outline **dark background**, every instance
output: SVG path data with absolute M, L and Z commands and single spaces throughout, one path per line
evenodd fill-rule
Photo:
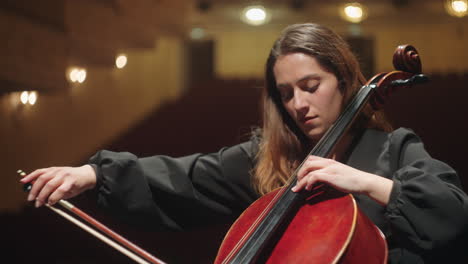
M 259 100 L 262 83 L 260 80 L 212 80 L 203 82 L 191 88 L 180 100 L 164 106 L 109 145 L 102 147 L 116 151 L 129 151 L 141 156 L 164 154 L 175 156 L 187 155 L 196 152 L 208 152 L 217 151 L 220 147 L 232 145 L 246 140 L 251 129 L 259 124 Z M 468 95 L 464 87 L 468 79 L 467 75 L 429 75 L 432 81 L 427 84 L 396 92 L 386 104 L 386 113 L 394 126 L 412 128 L 423 140 L 429 153 L 436 158 L 446 162 L 458 171 L 466 192 L 468 185 L 467 168 L 464 154 L 468 146 L 465 139 L 466 117 L 465 99 Z M 29 205 L 19 214 L 5 214 L 1 215 L 2 238 L 9 243 L 3 246 L 3 251 L 17 263 L 39 262 L 44 263 L 133 263 L 129 259 L 71 224 L 46 208 L 36 209 Z M 156 256 L 169 263 L 208 263 L 213 260 L 217 249 L 230 223 L 221 223 L 217 226 L 202 227 L 185 233 L 163 232 L 148 232 L 127 226 L 97 210 L 91 198 L 84 195 L 71 201 Z

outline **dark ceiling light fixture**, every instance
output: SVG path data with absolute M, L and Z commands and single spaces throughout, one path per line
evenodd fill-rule
M 209 11 L 212 7 L 212 3 L 211 1 L 203 0 L 199 0 L 198 2 L 197 0 L 196 6 L 199 11 L 204 12 L 205 12 Z
M 305 7 L 305 2 L 307 1 L 303 0 L 291 0 L 290 2 L 290 6 L 293 10 L 300 11 Z
M 410 1 L 411 0 L 391 0 L 392 5 L 397 8 L 404 8 L 408 6 Z

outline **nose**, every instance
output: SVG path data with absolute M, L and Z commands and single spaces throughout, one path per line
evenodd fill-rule
M 296 89 L 294 93 L 293 102 L 294 109 L 299 113 L 302 114 L 306 114 L 308 111 L 309 105 L 303 93 L 304 92 L 299 89 Z

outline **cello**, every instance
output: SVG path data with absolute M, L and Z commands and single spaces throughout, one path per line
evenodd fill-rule
M 291 176 L 288 184 L 269 193 L 259 199 L 246 209 L 231 227 L 225 237 L 216 257 L 215 264 L 242 263 L 387 263 L 387 247 L 384 235 L 359 209 L 352 195 L 340 192 L 324 184 L 317 183 L 312 190 L 295 193 L 290 189 L 297 184 L 297 173 L 305 161 L 303 161 Z M 415 48 L 409 45 L 403 45 L 396 48 L 393 58 L 394 71 L 377 74 L 364 85 L 346 107 L 336 121 L 328 130 L 308 155 L 330 158 L 334 149 L 348 132 L 368 104 L 375 110 L 382 109 L 386 99 L 396 89 L 427 81 L 427 77 L 421 73 L 421 61 Z

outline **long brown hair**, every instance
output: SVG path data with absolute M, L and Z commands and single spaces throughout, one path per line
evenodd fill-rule
M 294 170 L 305 157 L 312 147 L 308 139 L 285 110 L 278 90 L 276 86 L 276 81 L 273 71 L 274 66 L 279 56 L 294 53 L 302 53 L 314 57 L 324 69 L 334 74 L 339 82 L 339 89 L 343 95 L 342 105 L 346 105 L 366 81 L 360 70 L 359 63 L 347 44 L 341 37 L 331 30 L 323 26 L 315 24 L 295 24 L 286 28 L 274 44 L 267 59 L 265 76 L 266 82 L 262 97 L 263 102 L 263 126 L 256 166 L 253 175 L 253 184 L 257 191 L 262 195 L 285 184 Z M 381 113 L 371 114 L 371 109 L 367 109 L 368 117 L 370 121 L 365 125 L 384 130 L 391 130 L 390 126 Z

